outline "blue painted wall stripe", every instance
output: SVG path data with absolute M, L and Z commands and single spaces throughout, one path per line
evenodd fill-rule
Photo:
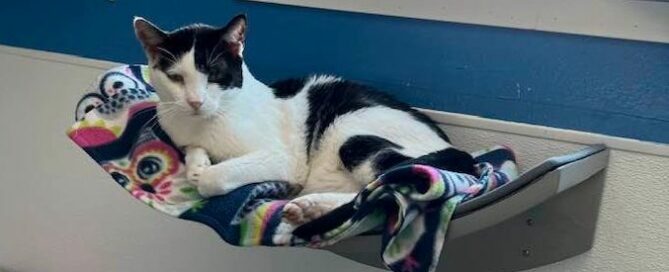
M 416 106 L 507 120 L 669 143 L 669 45 L 572 35 L 409 19 L 293 7 L 232 0 L 207 1 L 197 0 L 185 4 L 181 1 L 118 0 L 114 2 L 85 0 L 53 2 L 41 0 L 5 3 L 0 11 L 0 43 L 11 45 L 130 63 L 144 62 L 144 57 L 133 36 L 131 21 L 133 14 L 147 17 L 167 29 L 193 22 L 203 22 L 220 25 L 239 12 L 246 12 L 250 18 L 250 35 L 246 51 L 247 62 L 260 79 L 267 81 L 313 73 L 332 73 L 377 86 Z

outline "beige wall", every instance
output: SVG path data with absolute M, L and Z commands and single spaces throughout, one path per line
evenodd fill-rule
M 80 94 L 104 68 L 114 64 L 38 52 L 0 47 L 0 184 L 0 271 L 182 271 L 380 271 L 338 257 L 331 253 L 305 249 L 235 248 L 224 244 L 215 233 L 201 225 L 171 218 L 154 211 L 136 201 L 109 179 L 99 167 L 65 137 L 64 131 L 73 121 L 73 108 Z M 455 142 L 471 150 L 499 143 L 512 145 L 517 151 L 523 166 L 534 164 L 548 156 L 561 154 L 577 148 L 583 143 L 602 139 L 624 149 L 637 149 L 653 155 L 629 151 L 613 150 L 595 249 L 584 255 L 532 271 L 669 271 L 669 186 L 669 147 L 617 139 L 529 126 L 516 128 L 511 124 L 492 121 L 462 120 L 455 118 L 447 128 Z M 556 138 L 569 139 L 570 143 L 547 139 Z M 487 129 L 472 129 L 477 124 Z
M 563 271 L 584 272 L 601 272 L 605 271 L 616 272 L 664 272 L 669 271 L 669 156 L 652 155 L 614 149 L 611 153 L 594 249 L 587 253 L 555 264 L 530 270 L 534 272 L 559 272 Z M 546 139 L 460 127 L 448 127 L 450 134 L 461 145 L 471 148 L 492 145 L 496 143 L 508 143 L 515 149 L 525 169 L 548 155 L 556 155 L 578 147 L 579 144 L 567 143 Z

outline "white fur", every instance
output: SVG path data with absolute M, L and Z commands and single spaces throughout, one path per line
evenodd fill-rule
M 317 213 L 322 213 L 348 201 L 373 177 L 374 173 L 369 163 L 364 164 L 351 174 L 344 168 L 339 157 L 339 148 L 350 137 L 356 135 L 374 135 L 389 139 L 403 147 L 400 152 L 408 156 L 414 157 L 446 148 L 450 145 L 440 138 L 426 125 L 416 121 L 409 113 L 381 106 L 370 107 L 339 116 L 324 132 L 319 142 L 312 143 L 313 148 L 309 157 L 305 149 L 305 124 L 308 112 L 307 90 L 316 85 L 341 80 L 331 76 L 317 76 L 310 79 L 296 96 L 290 99 L 276 99 L 269 87 L 255 79 L 244 63 L 243 68 L 243 83 L 241 88 L 221 90 L 215 85 L 207 83 L 207 77 L 195 69 L 194 54 L 192 50 L 179 59 L 167 74 L 155 68 L 151 73 L 151 80 L 161 99 L 158 109 L 159 123 L 178 146 L 186 148 L 186 163 L 189 180 L 197 183 L 199 192 L 206 197 L 224 194 L 243 185 L 268 180 L 283 180 L 303 185 L 302 195 L 327 193 L 297 198 L 293 204 L 322 199 L 323 204 L 313 209 L 307 208 L 297 215 L 307 218 Z M 184 77 L 184 84 L 175 83 L 168 79 L 168 73 L 178 73 Z M 187 99 L 203 101 L 202 107 L 198 112 L 187 105 Z M 209 156 L 215 164 L 209 166 Z
M 304 193 L 327 192 L 335 191 L 340 192 L 357 192 L 370 181 L 374 174 L 368 161 L 351 173 L 345 170 L 339 157 L 339 149 L 348 138 L 357 135 L 373 135 L 388 139 L 403 147 L 398 153 L 411 157 L 416 157 L 446 148 L 450 146 L 447 142 L 440 138 L 426 125 L 417 121 L 408 113 L 382 106 L 376 106 L 345 114 L 336 118 L 333 124 L 325 130 L 317 149 L 312 155 L 311 162 L 311 171 L 304 189 Z
M 206 76 L 195 69 L 192 50 L 181 58 L 173 69 L 184 77 L 184 86 L 170 82 L 166 75 L 155 68 L 151 74 L 151 81 L 156 86 L 162 102 L 158 107 L 159 123 L 179 147 L 199 147 L 205 150 L 216 164 L 206 168 L 202 171 L 198 186 L 201 193 L 206 196 L 221 195 L 246 184 L 268 180 L 285 180 L 292 181 L 298 172 L 297 157 L 289 147 L 290 137 L 293 133 L 284 133 L 280 101 L 276 100 L 268 87 L 253 78 L 246 67 L 243 68 L 244 85 L 240 88 L 222 91 L 212 84 L 207 84 Z M 183 101 L 189 97 L 200 97 L 204 103 L 198 114 Z M 306 174 L 306 168 L 300 171 Z

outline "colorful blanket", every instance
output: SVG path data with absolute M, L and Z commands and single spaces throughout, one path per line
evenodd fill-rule
M 205 199 L 198 194 L 197 189 L 186 181 L 182 154 L 161 129 L 156 119 L 155 107 L 158 99 L 148 81 L 146 66 L 131 65 L 114 68 L 102 75 L 93 89 L 83 96 L 76 107 L 76 123 L 68 130 L 68 136 L 108 172 L 114 181 L 138 200 L 159 211 L 178 218 L 200 222 L 211 227 L 229 244 L 241 246 L 299 246 L 322 247 L 350 237 L 365 233 L 380 233 L 383 246 L 380 250 L 384 262 L 392 271 L 433 271 L 436 267 L 450 219 L 457 205 L 509 182 L 517 176 L 513 153 L 506 148 L 498 147 L 474 154 L 478 162 L 478 176 L 455 173 L 421 165 L 408 165 L 388 171 L 361 191 L 354 201 L 308 224 L 295 228 L 281 221 L 282 208 L 293 190 L 287 182 L 271 180 L 242 187 L 226 195 Z

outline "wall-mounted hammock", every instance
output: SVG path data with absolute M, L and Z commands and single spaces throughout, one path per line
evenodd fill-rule
M 603 146 L 595 146 L 571 155 L 553 158 L 517 177 L 514 154 L 507 148 L 499 147 L 474 154 L 480 163 L 478 177 L 444 171 L 425 166 L 413 165 L 390 171 L 362 191 L 355 201 L 313 222 L 295 229 L 281 222 L 281 209 L 292 190 L 285 181 L 268 181 L 243 187 L 225 196 L 202 199 L 192 185 L 185 181 L 182 155 L 156 123 L 155 106 L 158 99 L 147 81 L 147 69 L 143 66 L 133 65 L 115 68 L 103 74 L 98 84 L 81 99 L 76 110 L 77 121 L 67 134 L 107 171 L 117 183 L 139 200 L 160 211 L 179 218 L 201 222 L 211 227 L 227 242 L 234 245 L 299 246 L 321 247 L 360 262 L 397 271 L 513 271 L 553 262 L 584 252 L 591 247 L 603 182 L 602 170 L 606 167 L 608 152 Z M 485 261 L 470 262 L 484 255 Z

